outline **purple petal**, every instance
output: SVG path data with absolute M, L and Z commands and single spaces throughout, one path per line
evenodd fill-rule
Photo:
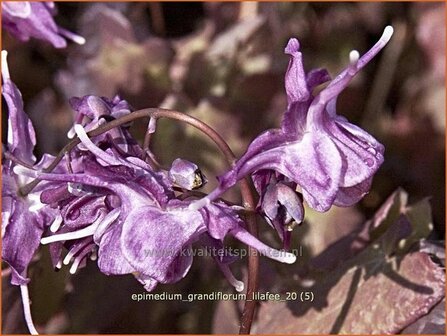
M 151 206 L 147 206 L 136 209 L 128 216 L 123 226 L 123 231 L 120 239 L 123 253 L 128 261 L 137 271 L 150 276 L 160 282 L 167 282 L 174 276 L 170 269 L 171 266 L 176 260 L 183 248 L 195 240 L 205 229 L 202 217 L 198 212 L 183 210 L 172 211 L 167 212 Z
M 2 74 L 3 82 L 2 93 L 8 106 L 8 150 L 19 159 L 26 163 L 33 164 L 36 160 L 33 154 L 33 150 L 36 143 L 35 131 L 30 120 L 24 111 L 22 96 L 15 84 L 10 80 L 6 60 L 6 52 L 2 50 Z
M 349 187 L 354 186 L 373 176 L 383 162 L 383 158 L 384 147 L 365 131 L 339 118 L 334 121 L 330 119 L 323 124 L 330 137 L 336 145 L 342 155 L 343 161 L 343 169 L 344 173 L 340 182 L 340 187 Z
M 26 276 L 27 268 L 39 246 L 44 227 L 44 218 L 37 216 L 28 210 L 28 206 L 25 202 L 19 201 L 14 202 L 14 209 L 9 218 L 2 241 L 2 257 L 11 267 L 13 271 L 11 283 L 14 285 L 24 285 L 30 281 Z
M 309 89 L 309 91 L 311 91 L 316 87 L 331 80 L 331 78 L 327 70 L 325 69 L 314 69 L 310 71 L 309 71 L 306 77 L 306 81 Z
M 291 133 L 296 134 L 300 128 L 302 130 L 306 117 L 308 107 L 310 103 L 311 94 L 308 87 L 306 76 L 303 66 L 302 55 L 299 51 L 299 43 L 297 39 L 290 39 L 286 48 L 285 47 L 285 52 L 291 56 L 285 78 L 285 86 L 287 94 L 288 106 L 283 118 L 282 124 L 282 128 L 286 134 Z
M 278 190 L 276 186 L 277 185 L 269 185 L 266 189 L 261 206 L 262 209 L 267 216 L 271 219 L 273 219 L 277 217 L 279 205 L 278 200 Z
M 370 189 L 372 181 L 372 176 L 358 184 L 350 187 L 341 187 L 337 193 L 337 195 L 334 201 L 334 205 L 338 206 L 347 207 L 354 205 L 358 202 L 367 194 Z
M 235 212 L 235 211 L 222 202 L 215 202 L 200 210 L 204 217 L 205 222 L 208 228 L 209 235 L 214 238 L 222 241 L 229 231 L 239 226 L 244 225 L 242 221 Z
M 304 210 L 303 206 L 302 201 L 299 197 L 296 191 L 291 188 L 287 185 L 283 183 L 278 183 L 276 187 L 277 187 L 277 198 L 279 203 L 284 206 L 288 213 L 298 224 L 302 222 L 304 217 Z
M 310 93 L 307 86 L 306 77 L 303 66 L 302 55 L 299 51 L 299 43 L 297 39 L 292 38 L 289 41 L 285 49 L 285 53 L 291 56 L 286 74 L 285 82 L 285 86 L 288 98 L 288 104 L 299 102 L 303 102 L 307 101 L 310 97 Z
M 98 256 L 98 266 L 103 273 L 109 275 L 113 274 L 117 275 L 124 274 L 129 274 L 135 272 L 134 268 L 126 259 L 122 251 L 120 239 L 122 235 L 122 222 L 117 222 L 101 236 L 99 243 Z

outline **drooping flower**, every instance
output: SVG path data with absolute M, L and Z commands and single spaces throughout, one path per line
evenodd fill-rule
M 384 146 L 365 131 L 349 122 L 343 117 L 336 114 L 335 106 L 337 97 L 353 78 L 389 41 L 393 32 L 393 28 L 388 25 L 379 41 L 366 53 L 361 58 L 356 50 L 350 53 L 350 65 L 314 97 L 312 93 L 313 88 L 330 79 L 325 69 L 318 69 L 305 73 L 298 40 L 291 39 L 284 51 L 291 56 L 285 80 L 285 85 L 288 98 L 288 106 L 280 129 L 274 129 L 264 132 L 251 143 L 247 151 L 236 164 L 234 168 L 220 178 L 220 185 L 205 198 L 195 203 L 191 208 L 200 208 L 216 198 L 242 178 L 256 171 L 273 170 L 285 176 L 300 187 L 305 201 L 315 210 L 323 212 L 328 210 L 332 205 L 349 206 L 359 201 L 369 190 L 373 176 L 383 161 Z
M 28 283 L 27 268 L 33 256 L 39 245 L 41 236 L 46 225 L 55 219 L 55 211 L 40 202 L 39 195 L 48 184 L 43 184 L 26 196 L 21 195 L 19 188 L 27 183 L 31 179 L 16 174 L 12 171 L 18 162 L 41 169 L 45 167 L 52 161 L 52 156 L 44 155 L 41 161 L 37 164 L 33 151 L 35 144 L 35 135 L 33 126 L 23 109 L 23 103 L 21 93 L 11 80 L 6 59 L 7 55 L 6 51 L 2 51 L 2 77 L 3 81 L 2 92 L 8 107 L 8 130 L 6 152 L 6 156 L 2 163 L 2 258 L 10 265 L 12 272 L 11 283 L 15 285 L 24 285 Z
M 45 244 L 93 237 L 93 241 L 98 247 L 98 266 L 104 274 L 134 274 L 147 290 L 151 290 L 159 283 L 173 283 L 184 277 L 192 264 L 191 244 L 200 240 L 204 234 L 217 241 L 222 241 L 226 235 L 230 235 L 273 259 L 289 263 L 294 262 L 296 257 L 292 254 L 275 250 L 267 246 L 251 235 L 242 227 L 242 223 L 235 211 L 222 202 L 214 202 L 201 210 L 189 210 L 190 201 L 176 199 L 167 172 L 162 171 L 156 172 L 144 161 L 136 157 L 119 157 L 111 151 L 104 151 L 92 142 L 81 125 L 75 125 L 75 130 L 83 145 L 89 151 L 90 159 L 84 159 L 82 172 L 61 174 L 45 173 L 23 167 L 16 167 L 14 172 L 27 176 L 55 182 L 63 182 L 82 185 L 84 190 L 88 186 L 95 197 L 115 196 L 114 209 L 96 218 L 91 224 L 81 225 L 76 217 L 75 230 L 64 230 L 66 223 L 61 228 L 61 232 L 42 238 L 41 242 Z M 220 265 L 226 276 L 237 289 L 241 289 L 241 283 L 234 279 L 226 265 Z M 104 197 L 95 206 L 90 207 L 100 213 L 104 206 Z M 85 243 L 87 253 L 92 250 L 86 241 Z
M 24 111 L 21 93 L 11 79 L 7 63 L 7 51 L 1 51 L 2 78 L 3 82 L 2 93 L 8 107 L 8 125 L 7 144 L 4 148 L 2 164 L 2 258 L 9 266 L 11 270 L 11 284 L 20 286 L 25 318 L 29 331 L 33 334 L 37 334 L 31 317 L 27 284 L 30 280 L 27 275 L 28 267 L 39 246 L 41 237 L 45 229 L 56 217 L 56 211 L 40 202 L 40 195 L 44 189 L 55 183 L 49 182 L 44 182 L 27 195 L 21 195 L 20 188 L 30 181 L 29 178 L 14 173 L 14 169 L 19 164 L 35 168 L 40 170 L 48 166 L 53 159 L 50 155 L 44 155 L 38 164 L 33 152 L 36 141 L 33 125 Z M 55 171 L 61 172 L 60 166 Z
M 1 3 L 2 9 L 2 26 L 15 37 L 22 41 L 27 41 L 32 37 L 47 41 L 52 44 L 55 48 L 65 48 L 67 44 L 65 39 L 67 38 L 81 45 L 85 43 L 85 39 L 58 26 L 52 17 L 56 14 L 56 8 L 54 2 L 18 1 L 5 1 Z

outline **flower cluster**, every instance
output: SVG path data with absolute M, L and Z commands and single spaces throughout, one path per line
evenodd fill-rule
M 327 211 L 332 205 L 349 206 L 360 200 L 370 188 L 372 177 L 383 161 L 384 147 L 367 133 L 336 114 L 335 107 L 337 97 L 357 72 L 362 68 L 385 46 L 392 34 L 392 27 L 387 27 L 379 42 L 362 57 L 354 50 L 350 55 L 350 65 L 315 96 L 311 93 L 315 87 L 330 80 L 327 70 L 319 69 L 305 73 L 298 41 L 291 38 L 285 50 L 291 57 L 285 80 L 288 103 L 281 128 L 267 131 L 253 141 L 246 152 L 227 173 L 219 178 L 220 186 L 202 200 L 192 191 L 208 182 L 196 164 L 180 158 L 176 159 L 169 169 L 164 169 L 148 156 L 148 151 L 140 146 L 129 131 L 130 124 L 123 123 L 94 136 L 88 134 L 111 121 L 132 116 L 133 111 L 130 105 L 118 96 L 111 99 L 91 95 L 71 98 L 70 104 L 76 114 L 74 124 L 67 137 L 79 140 L 59 161 L 46 153 L 38 162 L 33 154 L 36 143 L 33 125 L 25 113 L 21 93 L 11 79 L 6 60 L 6 51 L 2 51 L 3 95 L 9 108 L 8 141 L 4 149 L 2 167 L 2 256 L 11 268 L 11 283 L 21 286 L 27 313 L 27 269 L 40 244 L 49 245 L 53 265 L 56 269 L 71 263 L 70 273 L 74 274 L 90 260 L 96 261 L 100 271 L 108 275 L 133 274 L 149 292 L 159 284 L 175 283 L 187 275 L 193 261 L 193 253 L 183 253 L 192 249 L 194 243 L 222 250 L 225 237 L 231 236 L 270 258 L 292 264 L 296 258 L 293 254 L 269 247 L 248 232 L 238 212 L 240 208 L 217 198 L 242 178 L 250 175 L 260 196 L 257 210 L 278 233 L 286 251 L 289 247 L 291 230 L 304 219 L 303 200 L 318 211 Z M 52 4 L 36 3 L 2 3 L 4 23 L 9 30 L 23 40 L 32 36 L 48 40 L 57 48 L 65 45 L 61 35 L 77 40 L 52 22 Z M 243 283 L 234 277 L 228 265 L 236 258 L 214 257 L 228 282 L 239 291 L 244 289 Z M 155 132 L 154 120 L 150 120 L 148 130 Z M 29 318 L 30 332 L 36 333 Z M 30 184 L 37 180 L 37 184 L 30 188 Z

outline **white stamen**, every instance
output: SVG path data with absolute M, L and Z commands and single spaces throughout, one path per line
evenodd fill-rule
M 358 51 L 356 50 L 352 50 L 349 54 L 349 58 L 351 65 L 355 65 L 358 61 L 360 57 L 360 55 Z
M 62 262 L 63 261 L 59 260 L 56 265 L 55 267 L 58 269 L 61 269 L 62 267 Z
M 70 240 L 82 238 L 93 235 L 99 224 L 103 218 L 102 219 L 102 215 L 89 226 L 84 228 L 77 231 L 59 234 L 54 235 L 42 238 L 41 240 L 41 244 L 45 245 L 52 242 Z
M 84 146 L 96 156 L 105 162 L 111 165 L 121 165 L 125 164 L 120 160 L 110 155 L 104 151 L 102 150 L 93 143 L 88 136 L 83 126 L 79 124 L 75 124 L 74 126 L 74 130 Z
M 13 169 L 13 172 L 18 175 L 22 175 L 27 176 L 32 178 L 36 178 L 38 174 L 37 171 L 33 170 L 23 166 L 16 165 Z
M 110 225 L 118 218 L 120 214 L 120 210 L 118 209 L 114 209 L 104 217 L 104 218 L 99 224 L 94 234 L 93 238 L 95 242 L 99 242 L 100 238 L 104 233 L 109 226 Z
M 4 80 L 10 79 L 9 66 L 8 68 L 7 57 L 8 53 L 6 50 L 2 50 L 1 53 L 1 70 L 2 76 Z
M 71 267 L 70 268 L 69 272 L 72 274 L 75 274 L 79 265 L 82 260 L 82 258 L 76 258 L 73 263 Z
M 86 41 L 87 40 L 83 37 L 79 35 L 77 35 L 63 28 L 59 27 L 58 28 L 58 32 L 62 35 L 76 43 L 80 45 L 84 45 Z
M 69 271 L 71 274 L 75 274 L 80 264 L 84 259 L 87 254 L 92 252 L 94 247 L 94 245 L 90 245 L 86 247 L 81 251 L 81 252 L 75 259 Z
M 259 251 L 263 255 L 270 258 L 284 263 L 291 264 L 296 261 L 296 256 L 291 253 L 274 249 L 268 246 L 259 240 L 244 229 L 240 228 L 236 228 L 238 229 L 233 229 L 230 233 L 236 238 L 247 245 L 252 247 Z
M 79 251 L 77 250 L 73 249 L 69 251 L 63 260 L 63 264 L 66 265 L 68 265 L 70 262 L 75 253 Z
M 71 127 L 69 131 L 67 132 L 67 136 L 69 139 L 73 139 L 76 133 L 75 134 L 74 127 Z
M 71 248 L 70 250 L 65 257 L 63 261 L 64 265 L 68 265 L 73 257 L 74 256 L 84 249 L 85 249 L 86 245 L 81 244 L 76 247 Z
M 8 130 L 7 139 L 7 143 L 12 146 L 14 142 L 14 138 L 13 131 L 12 121 L 11 118 L 8 118 Z M 3 67 L 2 68 L 3 70 Z M 8 74 L 9 76 L 9 73 Z
M 389 25 L 390 26 L 386 26 L 382 35 L 380 39 L 386 44 L 391 38 L 394 32 L 394 28 L 393 27 Z
M 86 39 L 83 37 L 82 36 L 74 34 L 69 37 L 76 43 L 80 45 L 84 45 L 86 43 Z
M 33 335 L 38 335 L 38 333 L 34 325 L 32 318 L 30 306 L 30 301 L 29 297 L 28 286 L 26 285 L 20 285 L 22 301 L 24 312 L 25 319 L 29 332 Z
M 98 254 L 97 256 L 97 251 L 95 248 L 92 252 L 92 254 L 90 256 L 90 260 L 94 261 L 97 260 Z
M 50 231 L 54 233 L 59 229 L 63 220 L 62 216 L 59 213 L 54 220 L 50 227 Z
M 148 124 L 147 131 L 152 134 L 153 133 L 155 133 L 156 129 L 157 122 L 157 118 L 155 118 L 151 117 Z

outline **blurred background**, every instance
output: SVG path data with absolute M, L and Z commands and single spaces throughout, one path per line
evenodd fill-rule
M 409 204 L 428 197 L 432 210 L 434 228 L 430 239 L 443 239 L 445 232 L 445 3 L 194 3 L 58 3 L 58 24 L 85 37 L 88 42 L 82 46 L 71 44 L 65 49 L 57 50 L 42 41 L 19 42 L 3 31 L 3 49 L 8 50 L 11 76 L 23 94 L 25 108 L 36 128 L 39 155 L 45 152 L 56 154 L 68 141 L 66 134 L 73 120 L 73 112 L 67 103 L 70 97 L 91 94 L 112 98 L 117 93 L 136 109 L 159 106 L 185 112 L 206 122 L 223 136 L 238 156 L 242 155 L 252 139 L 265 129 L 279 126 L 286 104 L 284 79 L 289 57 L 282 52 L 289 38 L 296 37 L 300 41 L 306 70 L 325 66 L 333 77 L 344 69 L 349 61 L 349 51 L 356 49 L 362 54 L 376 42 L 386 25 L 393 25 L 395 33 L 390 43 L 352 82 L 338 99 L 337 111 L 355 124 L 360 125 L 386 146 L 385 161 L 375 178 L 371 191 L 357 206 L 350 208 L 334 208 L 324 215 L 306 209 L 306 222 L 294 231 L 294 243 L 305 250 L 298 266 L 285 266 L 265 260 L 266 267 L 288 269 L 302 266 L 337 240 L 362 227 L 391 193 L 400 186 L 409 193 Z M 57 273 L 53 272 L 46 248 L 42 248 L 31 269 L 32 278 L 31 287 L 32 309 L 36 324 L 49 333 L 204 333 L 237 331 L 238 302 L 231 308 L 207 301 L 185 302 L 154 301 L 136 302 L 129 298 L 134 293 L 142 293 L 145 289 L 131 276 L 108 277 L 100 273 L 93 262 L 72 277 L 66 268 Z M 225 163 L 212 143 L 190 127 L 171 121 L 160 121 L 152 147 L 161 162 L 168 166 L 178 156 L 198 163 L 210 181 L 205 192 L 217 185 L 214 177 L 226 169 Z M 182 281 L 174 285 L 158 285 L 157 292 L 184 293 L 230 292 L 231 290 L 211 258 L 196 258 L 191 271 Z M 17 288 L 13 288 L 3 278 L 3 333 L 25 332 Z M 261 239 L 279 248 L 280 243 L 267 224 L 259 220 Z M 135 122 L 131 131 L 142 141 L 147 121 Z M 239 278 L 246 278 L 245 259 L 231 267 Z M 228 200 L 239 201 L 237 189 L 226 194 Z M 261 276 L 263 288 L 268 288 L 269 276 Z M 2 113 L 4 131 L 8 115 Z

